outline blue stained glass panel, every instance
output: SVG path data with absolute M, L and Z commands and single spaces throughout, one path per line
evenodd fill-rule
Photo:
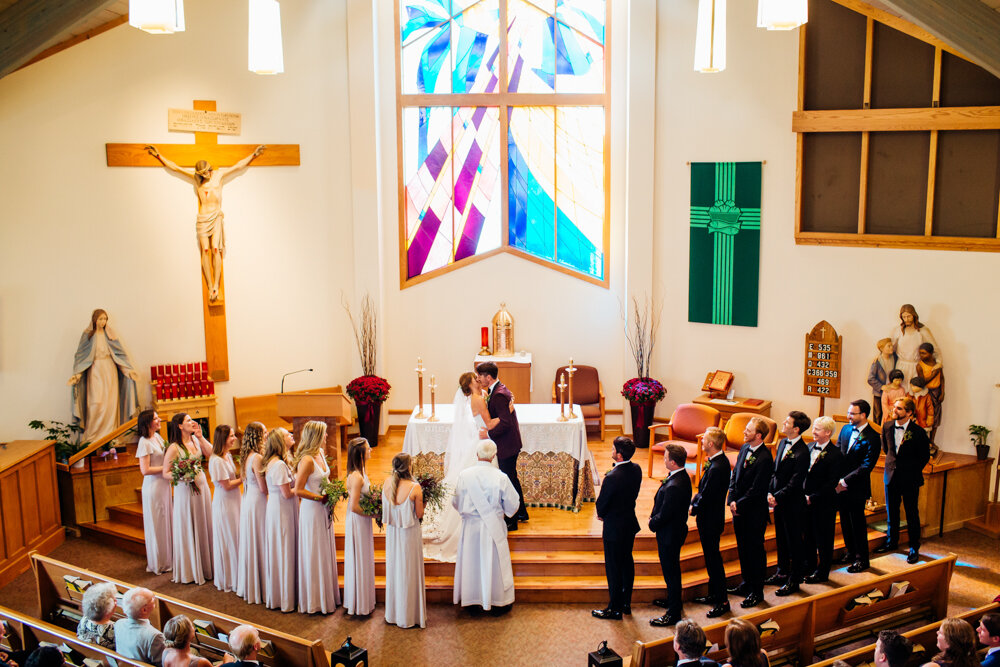
M 578 31 L 584 36 L 602 46 L 605 44 L 605 35 L 606 5 L 604 0 L 557 0 L 556 17 L 558 21 Z
M 455 94 L 468 93 L 498 92 L 499 84 L 499 59 L 500 55 L 499 28 L 499 9 L 498 0 L 482 0 L 459 12 L 456 6 L 456 15 L 451 24 L 451 41 L 453 69 L 452 74 L 452 89 Z
M 555 50 L 554 21 L 551 16 L 535 5 L 522 0 L 509 0 L 507 10 L 508 28 L 507 32 L 508 48 L 508 88 L 509 92 L 530 93 L 552 93 L 555 89 Z
M 536 256 L 551 260 L 555 259 L 554 167 L 555 163 L 554 141 L 554 107 L 511 107 L 509 111 L 508 138 L 508 244 Z

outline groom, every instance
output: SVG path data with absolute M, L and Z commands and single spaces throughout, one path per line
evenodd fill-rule
M 510 408 L 513 397 L 508 388 L 498 381 L 498 369 L 494 362 L 484 362 L 475 367 L 481 386 L 488 387 L 487 406 L 491 418 L 498 418 L 499 422 L 496 427 L 488 431 L 484 429 L 480 430 L 480 439 L 490 438 L 497 446 L 497 458 L 499 469 L 508 476 L 518 495 L 519 505 L 516 515 L 506 519 L 508 531 L 517 530 L 519 521 L 528 521 L 528 515 L 524 501 L 522 489 L 517 476 L 517 457 L 522 448 L 521 436 L 517 416 Z

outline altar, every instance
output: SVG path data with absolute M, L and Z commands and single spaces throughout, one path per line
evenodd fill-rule
M 526 504 L 531 507 L 553 507 L 578 512 L 583 501 L 592 501 L 596 497 L 595 488 L 598 483 L 595 460 L 587 445 L 586 431 L 579 406 L 574 406 L 575 418 L 564 422 L 558 422 L 559 404 L 516 404 L 516 411 L 519 423 L 523 448 L 518 460 L 518 474 Z M 416 419 L 418 408 L 414 408 L 407 424 L 402 450 L 414 458 L 413 471 L 429 470 L 442 475 L 447 442 L 454 418 L 454 405 L 446 404 L 436 406 L 438 422 L 429 422 L 427 418 Z M 424 412 L 428 417 L 431 412 L 429 405 L 424 405 Z

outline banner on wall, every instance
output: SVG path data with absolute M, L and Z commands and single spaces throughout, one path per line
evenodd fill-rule
M 691 163 L 690 251 L 689 286 L 689 321 L 715 324 L 756 327 L 758 320 L 758 301 L 760 242 L 761 162 Z

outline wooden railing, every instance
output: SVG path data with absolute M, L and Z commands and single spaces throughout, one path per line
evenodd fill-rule
M 66 463 L 56 463 L 57 470 L 69 471 L 72 465 L 89 456 L 117 438 L 136 427 L 137 423 L 137 418 L 133 418 L 124 423 L 113 431 L 82 449 L 69 458 Z

